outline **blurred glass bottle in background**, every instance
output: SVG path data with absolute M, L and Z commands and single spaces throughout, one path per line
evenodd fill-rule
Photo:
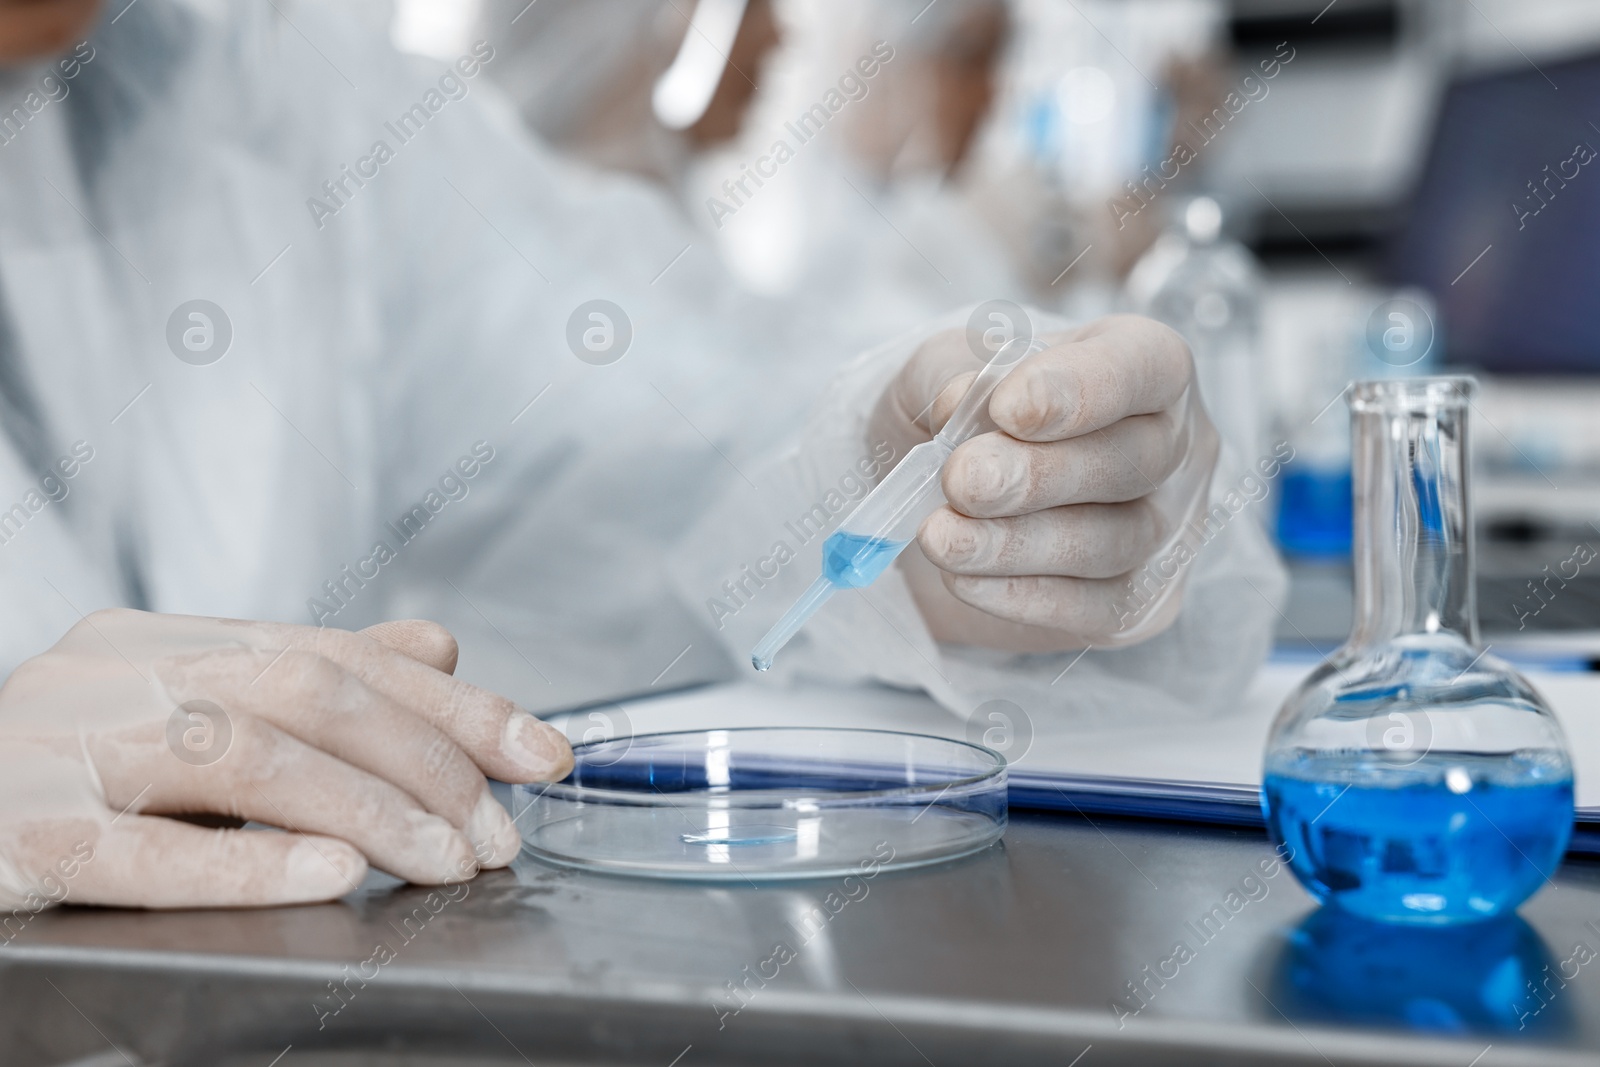
M 1228 24 L 1227 3 L 1214 0 L 1011 0 L 1013 26 L 994 122 L 984 131 L 982 158 L 997 194 L 988 198 L 988 215 L 1024 266 L 1036 303 L 1082 321 L 1116 309 L 1128 272 L 1159 235 L 1165 203 L 1192 177 L 1174 178 L 1174 143 L 1180 114 L 1209 115 L 1226 94 L 1227 61 L 1221 50 Z
M 1179 204 L 1176 219 L 1130 272 L 1123 298 L 1129 309 L 1164 322 L 1184 336 L 1192 349 L 1201 396 L 1220 434 L 1244 462 L 1252 462 L 1263 453 L 1264 436 L 1259 347 L 1259 271 L 1253 255 L 1239 243 L 1222 235 L 1223 212 L 1216 200 L 1202 194 Z
M 1281 548 L 1291 556 L 1309 560 L 1342 560 L 1350 556 L 1352 533 L 1352 488 L 1350 448 L 1337 400 L 1350 380 L 1381 380 L 1428 374 L 1438 365 L 1439 353 L 1433 301 L 1421 290 L 1386 292 L 1364 288 L 1342 294 L 1331 304 L 1302 308 L 1298 357 L 1311 363 L 1300 372 L 1299 399 L 1282 413 L 1280 432 L 1295 450 L 1295 463 L 1285 468 L 1276 531 Z

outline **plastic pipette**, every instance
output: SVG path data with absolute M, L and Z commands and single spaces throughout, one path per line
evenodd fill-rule
M 769 669 L 777 653 L 839 588 L 864 588 L 876 580 L 910 542 L 924 518 L 945 502 L 941 482 L 942 467 L 956 448 L 977 433 L 984 424 L 989 399 L 998 383 L 1030 353 L 1044 347 L 1041 342 L 1018 338 L 1001 347 L 978 374 L 946 424 L 932 440 L 915 446 L 841 523 L 839 529 L 823 543 L 822 573 L 754 648 L 751 662 L 759 672 Z

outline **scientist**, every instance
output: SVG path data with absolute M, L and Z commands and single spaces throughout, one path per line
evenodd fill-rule
M 827 307 L 774 306 L 739 294 L 650 188 L 567 169 L 527 142 L 481 78 L 497 54 L 484 42 L 443 66 L 402 63 L 355 14 L 312 2 L 146 0 L 108 12 L 85 0 L 0 5 L 0 362 L 0 668 L 0 921 L 8 932 L 51 901 L 162 907 L 277 904 L 337 898 L 374 866 L 419 883 L 442 883 L 511 861 L 518 834 L 484 782 L 559 779 L 571 764 L 566 740 L 525 711 L 737 676 L 750 648 L 742 631 L 775 617 L 796 564 L 748 595 L 732 620 L 707 615 L 728 568 L 768 550 L 788 517 L 832 508 L 831 488 L 869 456 L 898 457 L 949 412 L 982 353 L 960 327 L 883 344 L 824 389 L 789 353 L 834 345 Z M 1253 522 L 1227 520 L 1194 552 L 1187 531 L 1227 483 L 1177 335 L 1145 319 L 1116 318 L 1076 327 L 1040 321 L 1052 344 L 1013 373 L 989 405 L 997 429 L 966 444 L 944 475 L 949 505 L 925 524 L 916 560 L 820 618 L 785 657 L 790 674 L 921 686 L 963 715 L 991 699 L 1018 701 L 1035 716 L 1196 715 L 1237 695 L 1268 640 L 1277 572 Z M 216 828 L 216 816 L 277 826 L 283 833 Z
M 789 144 L 799 123 L 809 128 L 844 88 L 846 101 L 782 168 L 769 188 L 742 204 L 722 190 L 706 206 L 720 216 L 716 234 L 735 264 L 753 263 L 759 280 L 782 279 L 795 291 L 849 310 L 865 336 L 897 332 L 949 307 L 995 298 L 1026 299 L 1027 291 L 1012 256 L 983 212 L 975 148 L 991 114 L 1011 23 L 1006 0 L 947 0 L 931 7 L 908 0 L 870 0 L 864 4 L 826 0 L 813 23 L 786 45 L 795 83 L 778 107 L 783 124 L 767 109 L 772 135 Z M 852 78 L 862 57 L 879 60 L 873 79 Z M 752 149 L 764 139 L 753 129 Z
M 486 0 L 480 10 L 477 31 L 504 55 L 489 72 L 527 124 L 549 145 L 598 166 L 627 171 L 677 190 L 694 155 L 734 141 L 743 126 L 768 57 L 782 40 L 771 0 L 713 0 L 684 7 L 657 0 L 546 0 L 532 6 L 514 0 Z M 675 66 L 684 99 L 682 112 L 664 114 L 657 86 Z
M 1005 0 L 945 0 L 933 6 L 911 0 L 830 0 L 809 6 L 806 21 L 780 36 L 767 0 L 711 0 L 687 7 L 660 0 L 543 0 L 532 10 L 519 0 L 487 0 L 476 28 L 502 55 L 486 73 L 511 97 L 528 126 L 561 152 L 599 167 L 628 171 L 660 183 L 743 281 L 766 292 L 797 293 L 833 308 L 838 327 L 870 342 L 919 324 L 946 308 L 997 297 L 1021 299 L 1024 292 L 995 233 L 965 200 L 952 176 L 967 158 L 992 102 L 1008 24 Z M 681 129 L 668 128 L 657 111 L 661 88 L 706 37 L 697 27 L 719 8 L 741 16 L 729 48 L 697 50 L 709 69 L 700 117 Z

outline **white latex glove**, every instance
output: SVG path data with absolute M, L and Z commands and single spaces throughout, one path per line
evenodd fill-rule
M 505 699 L 455 679 L 456 642 L 444 629 L 428 622 L 388 622 L 362 632 L 111 610 L 86 616 L 49 651 L 21 665 L 0 690 L 0 908 L 38 911 L 39 900 L 150 907 L 271 905 L 335 899 L 360 884 L 370 864 L 415 883 L 436 884 L 466 880 L 481 867 L 505 866 L 518 852 L 520 835 L 489 791 L 484 773 L 512 782 L 560 779 L 571 767 L 571 750 L 562 735 Z M 270 824 L 290 832 L 204 828 L 169 816 L 208 816 Z
M 1176 618 L 1186 568 L 1181 562 L 1148 605 L 1131 595 L 1129 577 L 1154 558 L 1169 559 L 1192 534 L 1188 524 L 1205 502 L 1219 447 L 1217 435 L 1191 386 L 1192 366 L 1188 346 L 1176 332 L 1150 319 L 1123 315 L 1104 318 L 1073 332 L 1042 338 L 1051 344 L 1012 371 L 992 394 L 988 413 L 999 430 L 978 435 L 958 448 L 944 467 L 943 488 L 949 504 L 928 517 L 901 564 L 933 636 L 944 641 L 1030 652 L 1128 645 L 1158 633 Z M 898 456 L 931 436 L 953 411 L 981 364 L 962 331 L 946 331 L 924 343 L 885 391 L 872 417 L 870 440 L 891 442 Z

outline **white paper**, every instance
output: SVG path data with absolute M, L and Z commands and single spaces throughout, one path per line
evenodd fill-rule
M 1181 725 L 1166 723 L 1152 729 L 1131 709 L 1124 728 L 1076 729 L 1068 719 L 1032 716 L 1033 745 L 1013 766 L 1031 776 L 1098 777 L 1259 788 L 1261 758 L 1268 730 L 1279 706 L 1312 666 L 1305 660 L 1269 662 L 1259 673 L 1235 715 Z M 616 732 L 622 723 L 634 733 L 754 726 L 809 726 L 884 729 L 966 738 L 968 725 L 923 695 L 879 688 L 834 689 L 817 687 L 787 690 L 752 683 L 715 686 L 657 698 L 644 697 L 553 718 L 574 740 Z M 1578 808 L 1600 812 L 1600 673 L 1531 671 L 1523 672 L 1553 706 L 1571 745 L 1576 772 Z

